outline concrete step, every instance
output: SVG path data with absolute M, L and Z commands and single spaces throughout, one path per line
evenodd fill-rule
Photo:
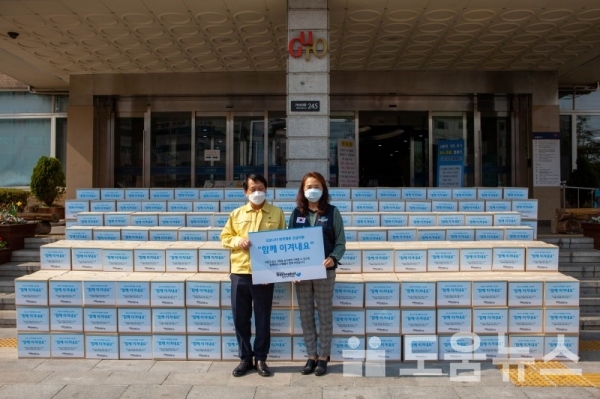
M 37 249 L 24 249 L 13 251 L 11 259 L 12 262 L 40 262 L 40 252 L 39 248 Z
M 14 278 L 7 277 L 9 278 L 0 278 L 0 294 L 3 293 L 13 293 L 15 292 L 14 287 Z
M 591 264 L 587 263 L 559 263 L 558 271 L 562 273 L 569 276 L 579 279 L 587 279 L 600 278 L 600 264 L 596 265 Z
M 14 310 L 16 309 L 15 298 L 15 293 L 3 293 L 1 294 L 0 295 L 0 310 Z
M 595 315 L 600 314 L 600 296 L 594 297 L 589 296 L 585 297 L 580 297 L 580 310 L 581 316 L 586 315 Z
M 594 315 L 584 315 L 586 316 L 581 315 L 580 318 L 580 330 L 587 331 L 600 331 L 600 314 L 596 314 Z
M 583 297 L 596 297 L 596 296 L 600 297 L 600 279 L 580 279 L 580 296 Z
M 0 265 L 0 277 L 19 277 L 28 274 L 28 267 L 22 267 L 20 262 L 8 262 Z
M 39 249 L 40 246 L 61 240 L 65 239 L 65 235 L 45 235 L 43 236 L 37 236 L 25 239 L 25 249 Z
M 16 311 L 14 310 L 0 310 L 0 328 L 15 328 L 16 326 Z
M 591 249 L 571 249 L 567 250 L 561 250 L 559 253 L 559 263 L 600 263 L 600 251 L 595 250 Z
M 560 236 L 551 236 L 539 235 L 537 239 L 551 244 L 559 246 L 562 249 L 593 249 L 593 239 L 589 237 L 579 236 L 566 237 Z

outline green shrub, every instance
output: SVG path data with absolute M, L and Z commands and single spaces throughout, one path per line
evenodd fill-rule
M 54 202 L 56 198 L 64 192 L 65 180 L 65 176 L 62 170 L 62 166 L 60 162 L 57 158 L 42 156 L 34 168 L 32 173 L 30 187 L 32 195 L 47 206 L 51 206 Z
M 14 204 L 18 207 L 18 211 L 21 212 L 23 211 L 27 204 L 29 193 L 25 190 L 10 188 L 0 188 L 0 205 L 8 206 L 10 204 Z

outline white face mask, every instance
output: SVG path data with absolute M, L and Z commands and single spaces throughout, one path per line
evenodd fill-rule
M 312 202 L 316 202 L 321 198 L 322 194 L 322 190 L 314 188 L 315 189 L 311 188 L 311 189 L 306 190 L 305 189 L 304 194 L 307 199 Z
M 265 201 L 266 197 L 266 193 L 261 191 L 255 191 L 248 195 L 248 198 L 250 202 L 256 205 L 260 205 L 261 204 Z

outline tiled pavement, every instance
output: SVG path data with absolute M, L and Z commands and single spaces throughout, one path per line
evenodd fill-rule
M 203 399 L 214 398 L 325 398 L 329 399 L 346 398 L 424 398 L 428 399 L 471 398 L 600 398 L 600 389 L 587 387 L 516 387 L 510 382 L 503 382 L 501 372 L 489 362 L 481 363 L 481 382 L 451 382 L 448 376 L 450 366 L 449 362 L 427 363 L 426 368 L 441 368 L 444 376 L 399 376 L 399 368 L 415 368 L 413 363 L 389 363 L 386 368 L 386 377 L 372 378 L 342 376 L 342 363 L 331 363 L 329 375 L 321 377 L 299 375 L 299 370 L 303 363 L 281 362 L 270 362 L 274 375 L 268 378 L 258 376 L 254 371 L 239 379 L 230 375 L 237 362 L 160 361 L 148 360 L 118 360 L 18 359 L 16 348 L 0 348 L 0 398 L 24 399 L 51 398 L 55 399 L 72 398 L 98 399 L 127 398 L 173 398 Z M 570 366 L 591 373 L 600 373 L 600 352 L 581 352 L 581 362 Z M 15 329 L 0 329 L 0 337 L 16 337 Z

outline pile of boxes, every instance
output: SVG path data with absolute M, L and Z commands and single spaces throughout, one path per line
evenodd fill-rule
M 519 353 L 513 356 L 539 358 L 557 348 L 557 335 L 565 335 L 564 346 L 578 354 L 579 308 L 579 281 L 558 273 L 558 247 L 534 240 L 537 215 L 537 201 L 527 199 L 527 188 L 477 188 L 443 189 L 433 188 L 331 189 L 332 202 L 340 208 L 346 229 L 347 251 L 339 265 L 334 294 L 332 360 L 343 360 L 345 351 L 382 350 L 386 360 L 396 361 L 491 358 L 498 357 L 501 347 L 529 348 L 530 354 Z M 230 211 L 246 202 L 241 189 L 77 189 L 77 200 L 67 201 L 67 216 L 71 218 L 66 240 L 41 247 L 41 271 L 16 280 L 17 327 L 19 332 L 19 357 L 63 358 L 237 360 L 237 346 L 230 305 L 229 252 L 216 242 Z M 305 360 L 306 354 L 293 283 L 276 284 L 271 323 L 272 338 L 270 360 Z M 289 212 L 294 208 L 297 189 L 269 189 L 272 201 Z M 473 346 L 472 353 L 459 351 L 461 346 Z M 453 341 L 453 333 L 467 334 Z

